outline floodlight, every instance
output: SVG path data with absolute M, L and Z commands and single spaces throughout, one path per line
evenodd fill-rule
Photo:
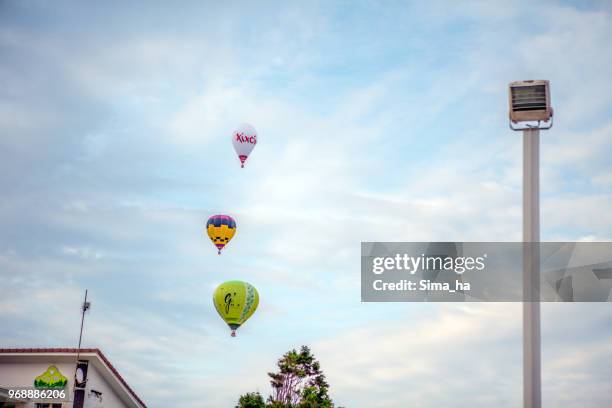
M 509 83 L 509 123 L 511 130 L 523 130 L 523 243 L 530 243 L 523 248 L 523 399 L 525 408 L 541 408 L 541 351 L 540 328 L 540 206 L 539 152 L 540 130 L 551 129 L 553 122 L 553 110 L 551 106 L 549 80 L 526 80 Z
M 523 81 L 518 81 L 510 83 L 509 88 L 509 110 L 510 126 L 515 130 L 521 130 L 524 128 L 516 129 L 511 125 L 521 122 L 533 122 L 537 120 L 538 124 L 533 126 L 528 125 L 528 127 L 536 127 L 542 129 L 547 129 L 552 127 L 552 121 L 553 111 L 550 100 L 550 90 L 549 81 L 545 80 L 527 80 Z M 541 122 L 550 122 L 550 125 L 546 127 L 539 126 Z

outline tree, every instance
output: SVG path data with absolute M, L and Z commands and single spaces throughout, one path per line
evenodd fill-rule
M 294 349 L 284 354 L 277 364 L 279 371 L 278 373 L 267 373 L 271 379 L 271 384 L 274 391 L 274 395 L 270 397 L 269 401 L 285 404 L 285 406 L 308 407 L 314 406 L 324 408 L 331 407 L 333 404 L 328 395 L 329 386 L 326 381 L 325 377 L 320 368 L 319 362 L 315 359 L 310 350 L 307 346 L 302 346 L 299 353 Z
M 259 392 L 254 392 L 252 393 L 248 393 L 240 397 L 238 404 L 235 408 L 267 408 L 263 398 Z
M 277 364 L 279 371 L 274 373 L 268 373 L 273 391 L 273 395 L 269 396 L 265 408 L 333 408 L 334 404 L 328 394 L 329 386 L 318 362 L 307 346 L 302 346 L 299 352 L 294 349 L 286 353 L 278 360 Z M 244 404 L 255 395 L 262 397 L 257 393 L 249 393 L 240 397 L 238 408 L 262 407 L 263 405 L 240 405 L 244 400 Z

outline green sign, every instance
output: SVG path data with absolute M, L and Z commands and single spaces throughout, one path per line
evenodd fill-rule
M 63 375 L 61 373 L 55 365 L 50 365 L 45 372 L 35 378 L 34 386 L 38 388 L 64 388 L 69 380 Z

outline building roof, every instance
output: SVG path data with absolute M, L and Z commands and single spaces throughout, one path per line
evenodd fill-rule
M 80 353 L 81 355 L 88 354 L 96 354 L 129 393 L 143 408 L 146 408 L 146 404 L 144 403 L 127 383 L 115 368 L 101 351 L 99 348 L 81 348 L 80 351 L 76 348 L 0 348 L 0 354 L 75 354 Z

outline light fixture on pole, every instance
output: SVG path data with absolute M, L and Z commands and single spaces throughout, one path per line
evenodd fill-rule
M 512 130 L 539 129 L 550 129 L 552 126 L 553 110 L 550 102 L 550 88 L 549 81 L 545 80 L 526 80 L 512 82 L 509 86 L 509 112 L 510 126 Z M 525 127 L 515 127 L 520 123 L 525 123 Z M 530 124 L 527 122 L 538 122 L 535 124 Z
M 549 82 L 545 80 L 512 81 L 509 86 L 509 110 L 510 128 L 516 131 L 523 130 L 523 299 L 523 392 L 524 408 L 541 408 L 540 297 L 540 245 L 539 172 L 539 131 L 552 128 L 553 110 L 550 103 L 550 91 Z

